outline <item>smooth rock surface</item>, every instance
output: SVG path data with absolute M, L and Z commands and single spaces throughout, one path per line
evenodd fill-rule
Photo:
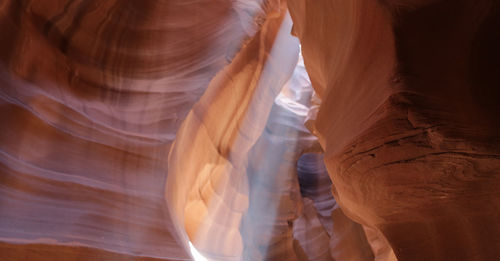
M 191 241 L 201 254 L 212 260 L 241 260 L 244 256 L 244 239 L 239 230 L 242 218 L 249 205 L 249 185 L 247 173 L 247 165 L 250 151 L 263 132 L 275 98 L 290 77 L 297 62 L 299 47 L 297 39 L 290 35 L 291 21 L 287 11 L 285 2 L 268 2 L 270 10 L 260 30 L 242 49 L 236 56 L 232 63 L 217 74 L 198 103 L 192 109 L 177 134 L 176 140 L 169 157 L 169 175 L 167 179 L 165 196 L 166 202 L 174 216 L 174 220 L 179 234 L 184 236 L 184 242 Z
M 151 257 L 167 260 L 186 260 L 190 258 L 177 236 L 164 201 L 164 186 L 167 174 L 167 155 L 178 128 L 193 105 L 202 94 L 213 76 L 229 63 L 246 38 L 254 34 L 258 28 L 256 16 L 262 16 L 265 8 L 260 1 L 162 1 L 156 0 L 128 1 L 0 0 L 0 155 L 0 240 L 3 244 L 0 257 L 10 260 L 70 260 L 74 259 L 115 260 Z M 19 251 L 21 244 L 27 244 L 25 251 Z
M 318 140 L 304 127 L 304 122 L 309 110 L 310 100 L 313 92 L 304 67 L 302 59 L 299 54 L 299 60 L 290 78 L 274 101 L 264 130 L 250 151 L 246 170 L 249 182 L 249 207 L 244 216 L 241 229 L 245 244 L 244 260 L 307 260 L 303 251 L 293 235 L 294 221 L 298 218 L 302 205 L 296 167 L 297 161 L 302 152 L 314 148 Z

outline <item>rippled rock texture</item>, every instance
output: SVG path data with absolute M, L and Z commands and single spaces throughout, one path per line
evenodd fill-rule
M 210 260 L 377 260 L 496 260 L 500 254 L 500 131 L 499 53 L 500 4 L 494 0 L 145 0 L 0 0 L 0 201 L 0 260 L 190 260 L 191 244 Z M 301 49 L 310 82 L 299 59 Z
M 215 260 L 239 260 L 243 254 L 243 239 L 239 230 L 242 218 L 249 205 L 249 187 L 246 169 L 250 150 L 262 133 L 264 129 L 275 98 L 292 74 L 298 59 L 299 47 L 298 40 L 290 35 L 291 21 L 284 3 L 275 2 L 260 30 L 241 50 L 230 65 L 225 68 L 213 79 L 203 96 L 190 112 L 178 133 L 169 158 L 169 174 L 166 186 L 166 201 L 173 213 L 180 234 L 185 236 L 203 254 Z M 278 44 L 283 48 L 273 48 Z
M 300 243 L 307 255 L 309 260 L 327 261 L 332 260 L 354 260 L 362 261 L 375 260 L 364 231 L 362 227 L 345 216 L 333 197 L 331 193 L 331 188 L 332 184 L 325 167 L 322 153 L 305 153 L 297 160 L 297 171 L 304 207 L 301 215 L 294 224 L 294 236 Z
M 500 246 L 500 140 L 498 118 L 500 114 L 498 80 L 500 54 L 498 50 L 500 17 L 498 1 L 481 0 L 437 1 L 382 1 L 360 0 L 346 1 L 324 0 L 315 1 L 289 0 L 289 7 L 294 23 L 294 33 L 301 41 L 305 64 L 314 87 L 322 101 L 314 126 L 325 153 L 325 161 L 334 186 L 333 191 L 335 198 L 347 215 L 383 236 L 391 246 L 398 260 L 493 260 L 498 257 Z
M 0 256 L 9 260 L 68 260 L 77 259 L 100 260 L 152 257 L 170 260 L 190 259 L 185 248 L 180 244 L 165 204 L 164 195 L 168 153 L 180 124 L 207 87 L 214 75 L 230 62 L 245 40 L 257 31 L 260 17 L 264 15 L 266 8 L 260 1 L 134 1 L 67 0 L 42 1 L 6 0 L 0 2 L 0 135 L 0 241 L 5 242 L 1 245 Z M 29 244 L 23 251 L 11 244 Z

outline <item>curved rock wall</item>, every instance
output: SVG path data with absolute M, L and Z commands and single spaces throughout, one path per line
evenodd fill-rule
M 249 207 L 242 222 L 241 229 L 245 245 L 244 260 L 307 260 L 293 236 L 294 221 L 298 218 L 302 206 L 297 177 L 296 162 L 302 151 L 311 149 L 318 140 L 305 128 L 304 122 L 309 110 L 310 99 L 313 92 L 301 57 L 299 53 L 299 60 L 290 79 L 285 85 L 274 101 L 265 128 L 248 155 L 247 174 L 249 182 Z
M 285 2 L 274 1 L 268 3 L 271 9 L 260 30 L 242 49 L 231 63 L 214 78 L 203 96 L 190 112 L 180 129 L 169 157 L 169 174 L 166 186 L 166 199 L 180 235 L 184 235 L 184 242 L 190 241 L 203 255 L 212 260 L 240 260 L 243 256 L 243 240 L 239 229 L 242 217 L 249 205 L 249 187 L 246 169 L 250 150 L 262 133 L 275 98 L 292 73 L 297 61 L 299 49 L 298 41 L 289 34 L 291 27 L 291 20 L 287 12 Z
M 118 260 L 188 260 L 187 248 L 189 239 L 202 252 L 215 260 L 256 259 L 344 259 L 342 241 L 331 243 L 334 237 L 349 238 L 362 230 L 347 217 L 362 224 L 377 260 L 494 260 L 499 256 L 500 239 L 500 134 L 499 48 L 500 4 L 494 0 L 290 0 L 286 1 L 236 0 L 108 0 L 0 0 L 0 203 L 0 258 L 11 260 L 68 260 L 91 259 Z M 326 219 L 329 209 L 323 209 L 312 199 L 297 200 L 297 183 L 289 168 L 303 150 L 317 151 L 318 147 L 293 143 L 299 140 L 275 139 L 282 126 L 297 128 L 297 121 L 280 122 L 281 115 L 268 121 L 275 98 L 294 70 L 300 45 L 289 33 L 299 37 L 307 70 L 322 105 L 315 101 L 304 120 L 325 151 L 325 162 L 333 184 L 332 192 L 342 211 L 331 211 L 332 220 Z M 287 151 L 272 154 L 284 162 L 281 168 L 263 170 L 264 155 L 286 147 Z M 275 215 L 258 215 L 252 212 L 266 209 L 252 204 L 268 197 Z M 326 239 L 330 238 L 331 257 L 311 239 Z M 259 238 L 249 233 L 269 228 L 273 231 Z M 265 198 L 259 198 L 258 189 L 265 187 Z M 269 173 L 277 175 L 274 183 L 266 178 Z M 298 216 L 296 231 L 292 233 L 292 222 Z M 286 14 L 288 5 L 294 25 Z M 358 231 L 343 237 L 343 231 Z
M 345 216 L 333 197 L 331 193 L 331 188 L 332 184 L 325 167 L 322 153 L 305 153 L 298 159 L 297 166 L 298 177 L 304 206 L 302 213 L 298 219 L 294 222 L 294 237 L 299 241 L 310 261 L 347 260 L 360 261 L 367 260 L 375 260 L 362 227 Z
M 164 184 L 167 173 L 167 155 L 178 128 L 193 105 L 202 94 L 213 76 L 232 59 L 244 40 L 256 31 L 255 16 L 262 15 L 261 1 L 211 1 L 112 0 L 108 1 L 92 0 L 6 0 L 0 2 L 0 148 L 0 226 L 1 256 L 13 260 L 25 260 L 17 244 L 28 244 L 26 260 L 53 260 L 57 257 L 64 260 L 99 257 L 108 260 L 113 259 L 148 257 L 176 260 L 189 259 L 188 255 L 178 240 L 164 200 Z
M 325 0 L 314 1 L 290 0 L 289 5 L 294 24 L 294 33 L 300 38 L 305 62 L 313 86 L 322 100 L 315 127 L 325 152 L 325 161 L 334 185 L 333 192 L 344 212 L 356 221 L 374 229 L 386 238 L 399 260 L 493 260 L 498 256 L 500 229 L 498 225 L 500 197 L 500 142 L 498 118 L 500 111 L 497 101 L 500 97 L 498 90 L 499 54 L 497 46 L 500 41 L 498 27 L 500 19 L 498 2 L 489 0 L 429 1 L 383 1 L 361 0 L 347 1 Z

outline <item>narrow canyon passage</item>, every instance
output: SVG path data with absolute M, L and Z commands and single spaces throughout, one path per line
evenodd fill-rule
M 310 108 L 313 91 L 303 64 L 302 58 L 299 53 L 299 61 L 289 80 L 284 86 L 276 98 L 272 107 L 264 130 L 249 153 L 248 160 L 247 174 L 249 181 L 249 207 L 242 222 L 241 229 L 245 244 L 244 260 L 301 260 L 300 255 L 302 251 L 293 236 L 293 222 L 298 218 L 302 204 L 296 168 L 297 160 L 303 151 L 314 149 L 317 139 L 305 128 L 304 124 Z
M 497 260 L 500 255 L 500 55 L 500 0 L 55 0 L 0 0 L 0 261 L 122 261 L 241 261 L 397 261 Z

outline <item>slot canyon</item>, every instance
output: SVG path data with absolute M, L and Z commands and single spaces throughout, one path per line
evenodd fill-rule
M 184 260 L 207 261 L 489 261 L 500 260 L 500 78 L 500 0 L 0 0 L 0 261 L 179 261 Z

